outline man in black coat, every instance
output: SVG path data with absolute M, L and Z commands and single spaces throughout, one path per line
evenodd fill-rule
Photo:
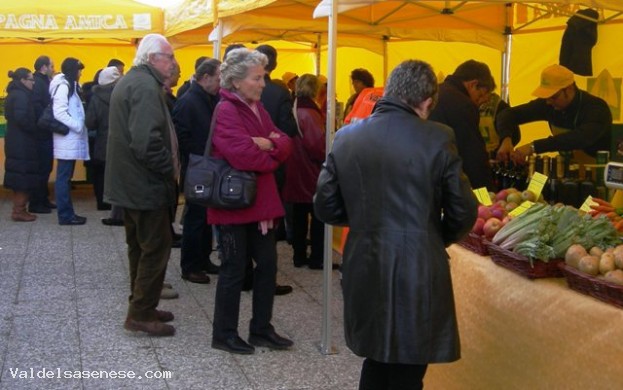
M 49 192 L 48 185 L 49 177 L 53 167 L 53 144 L 52 133 L 45 129 L 38 129 L 38 137 L 37 154 L 39 161 L 40 180 L 36 190 L 31 193 L 29 208 L 29 212 L 34 213 L 51 213 L 51 209 L 55 209 L 56 205 L 49 201 Z M 42 55 L 37 58 L 34 64 L 35 71 L 33 75 L 35 80 L 33 91 L 33 102 L 35 118 L 37 121 L 42 114 L 45 107 L 49 105 L 51 98 L 49 92 L 50 81 L 54 73 L 54 63 L 48 56 Z
M 265 86 L 260 99 L 265 108 L 270 115 L 273 122 L 278 128 L 289 136 L 294 137 L 298 135 L 297 125 L 292 110 L 292 98 L 288 89 L 271 81 L 270 73 L 277 67 L 277 52 L 275 48 L 269 45 L 260 45 L 255 49 L 267 56 L 268 62 L 265 68 L 266 72 L 265 77 Z M 285 177 L 285 170 L 283 164 L 275 173 L 275 177 L 280 191 L 282 187 Z M 284 295 L 292 292 L 292 287 L 288 285 L 276 285 L 276 295 Z M 287 225 L 283 222 L 278 229 L 278 238 L 286 236 Z M 285 220 L 291 219 L 290 207 L 285 204 L 286 214 Z M 247 273 L 247 278 L 249 277 L 249 273 Z
M 172 114 L 178 140 L 182 165 L 181 178 L 184 178 L 188 163 L 189 154 L 203 155 L 210 130 L 213 112 L 218 101 L 218 91 L 220 87 L 220 61 L 213 59 L 207 59 L 198 66 L 194 75 L 194 82 L 190 84 L 187 92 L 176 101 Z M 212 248 L 212 231 L 211 226 L 207 224 L 207 207 L 187 202 L 183 225 L 180 263 L 182 274 L 182 278 L 191 282 L 205 284 L 211 281 L 205 270 L 218 273 L 218 268 L 209 261 Z
M 494 191 L 490 164 L 485 142 L 479 130 L 479 123 L 480 119 L 479 108 L 489 97 L 491 93 L 495 88 L 495 84 L 489 68 L 486 64 L 472 60 L 468 60 L 457 67 L 454 73 L 448 76 L 440 86 L 438 103 L 430 115 L 430 119 L 450 126 L 454 131 L 459 154 L 463 161 L 463 169 L 473 188 L 487 187 L 490 191 Z

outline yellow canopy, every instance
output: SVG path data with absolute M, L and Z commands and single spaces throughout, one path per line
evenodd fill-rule
M 14 38 L 38 41 L 44 41 L 71 38 L 116 39 L 128 40 L 141 37 L 152 32 L 162 33 L 164 29 L 164 18 L 162 9 L 146 5 L 129 0 L 65 0 L 61 1 L 41 0 L 0 0 L 0 38 Z

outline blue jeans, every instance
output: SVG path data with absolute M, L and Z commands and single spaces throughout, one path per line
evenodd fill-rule
M 57 207 L 58 219 L 59 223 L 64 223 L 69 221 L 75 216 L 73 205 L 71 199 L 71 179 L 74 172 L 75 160 L 65 160 L 57 159 L 57 168 L 55 186 L 55 192 Z

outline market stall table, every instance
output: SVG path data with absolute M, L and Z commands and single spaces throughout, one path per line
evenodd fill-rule
M 450 390 L 454 389 L 503 390 L 518 389 L 623 389 L 623 310 L 569 289 L 564 278 L 528 280 L 494 264 L 489 257 L 481 256 L 454 244 L 449 249 L 463 357 L 456 363 L 430 365 L 425 380 L 425 388 Z

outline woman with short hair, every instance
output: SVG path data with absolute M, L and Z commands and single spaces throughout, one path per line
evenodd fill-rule
M 257 194 L 254 204 L 247 208 L 231 210 L 208 208 L 208 223 L 215 226 L 219 233 L 218 239 L 222 254 L 222 260 L 216 292 L 213 328 L 212 347 L 232 353 L 245 354 L 255 353 L 253 345 L 282 350 L 293 345 L 292 341 L 277 334 L 271 324 L 276 278 L 277 257 L 275 231 L 278 220 L 285 215 L 273 173 L 289 156 L 291 149 L 291 139 L 276 127 L 260 102 L 260 98 L 265 85 L 264 77 L 267 57 L 259 52 L 242 48 L 230 51 L 221 66 L 221 100 L 215 111 L 215 124 L 213 128 L 212 155 L 226 160 L 235 169 L 255 172 L 257 176 Z M 253 289 L 253 312 L 250 324 L 249 345 L 238 336 L 238 326 L 240 299 L 248 256 L 255 261 Z

